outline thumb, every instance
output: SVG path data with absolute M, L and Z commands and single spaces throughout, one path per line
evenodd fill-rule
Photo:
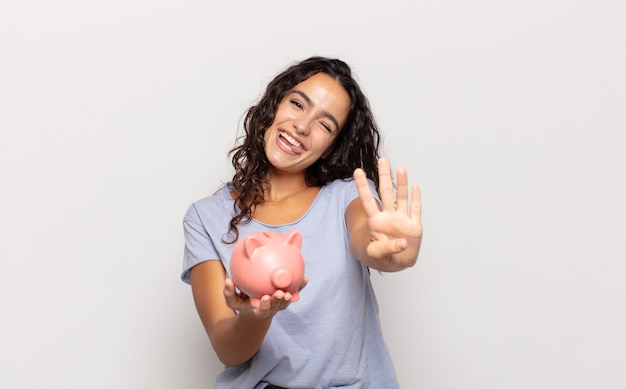
M 383 259 L 389 256 L 400 252 L 407 248 L 407 241 L 404 239 L 390 239 L 392 240 L 377 241 L 373 241 L 368 244 L 367 251 L 368 255 L 376 259 Z

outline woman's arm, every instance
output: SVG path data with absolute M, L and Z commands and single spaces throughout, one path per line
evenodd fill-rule
M 193 295 L 197 310 L 215 351 L 221 362 L 228 366 L 235 366 L 248 360 L 258 351 L 269 328 L 273 317 L 278 311 L 284 309 L 289 305 L 292 295 L 281 291 L 275 292 L 272 296 L 264 295 L 258 308 L 253 308 L 250 304 L 247 296 L 237 293 L 232 280 L 226 278 L 226 272 L 220 260 L 211 260 L 200 263 L 190 270 L 190 276 Z
M 408 185 L 406 169 L 398 169 L 397 176 L 397 190 L 395 194 L 388 160 L 382 157 L 379 161 L 379 181 L 382 210 L 379 206 L 368 185 L 365 174 L 361 169 L 357 169 L 354 174 L 355 183 L 359 192 L 359 199 L 354 200 L 348 207 L 345 215 L 350 238 L 350 247 L 354 256 L 370 268 L 386 272 L 398 271 L 414 265 L 418 257 L 422 236 L 420 191 L 418 186 L 413 186 L 410 201 L 408 195 Z

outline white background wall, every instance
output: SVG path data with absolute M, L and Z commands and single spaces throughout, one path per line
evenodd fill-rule
M 220 369 L 194 310 L 189 287 L 179 281 L 183 244 L 181 218 L 190 203 L 213 192 L 231 174 L 226 152 L 233 144 L 243 111 L 259 96 L 266 83 L 289 63 L 313 55 L 338 56 L 351 64 L 372 104 L 385 137 L 385 149 L 394 164 L 407 166 L 412 180 L 423 187 L 425 241 L 417 267 L 398 274 L 373 275 L 381 307 L 381 318 L 403 388 L 626 388 L 625 284 L 626 180 L 626 2 L 615 0 L 448 1 L 257 1 L 243 2 L 116 0 L 105 1 L 24 1 L 0 4 L 0 388 L 208 388 Z

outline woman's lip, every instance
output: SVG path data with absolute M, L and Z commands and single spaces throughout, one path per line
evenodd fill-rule
M 306 149 L 301 141 L 295 136 L 287 131 L 279 130 L 277 133 L 277 141 L 280 147 L 290 152 L 295 154 L 299 154 L 302 152 L 306 151 Z M 296 144 L 292 143 L 293 140 Z

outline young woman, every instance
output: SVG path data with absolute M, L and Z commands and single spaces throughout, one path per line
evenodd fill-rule
M 420 192 L 415 185 L 409 198 L 406 170 L 398 168 L 395 191 L 388 161 L 379 157 L 379 134 L 366 99 L 345 63 L 336 59 L 313 57 L 291 66 L 273 79 L 259 103 L 248 110 L 244 123 L 245 134 L 231 153 L 235 172 L 233 180 L 212 196 L 194 203 L 184 217 L 185 241 L 183 280 L 191 284 L 196 307 L 216 353 L 227 368 L 217 378 L 215 388 L 397 388 L 398 384 L 390 356 L 384 342 L 378 316 L 378 306 L 369 278 L 369 270 L 398 271 L 415 265 L 422 239 Z M 258 308 L 251 307 L 248 297 L 238 292 L 228 273 L 231 253 L 238 239 L 254 232 L 269 230 L 283 233 L 296 228 L 302 235 L 302 254 L 307 278 L 301 287 L 300 300 L 291 304 L 291 293 L 280 291 L 262 297 Z

